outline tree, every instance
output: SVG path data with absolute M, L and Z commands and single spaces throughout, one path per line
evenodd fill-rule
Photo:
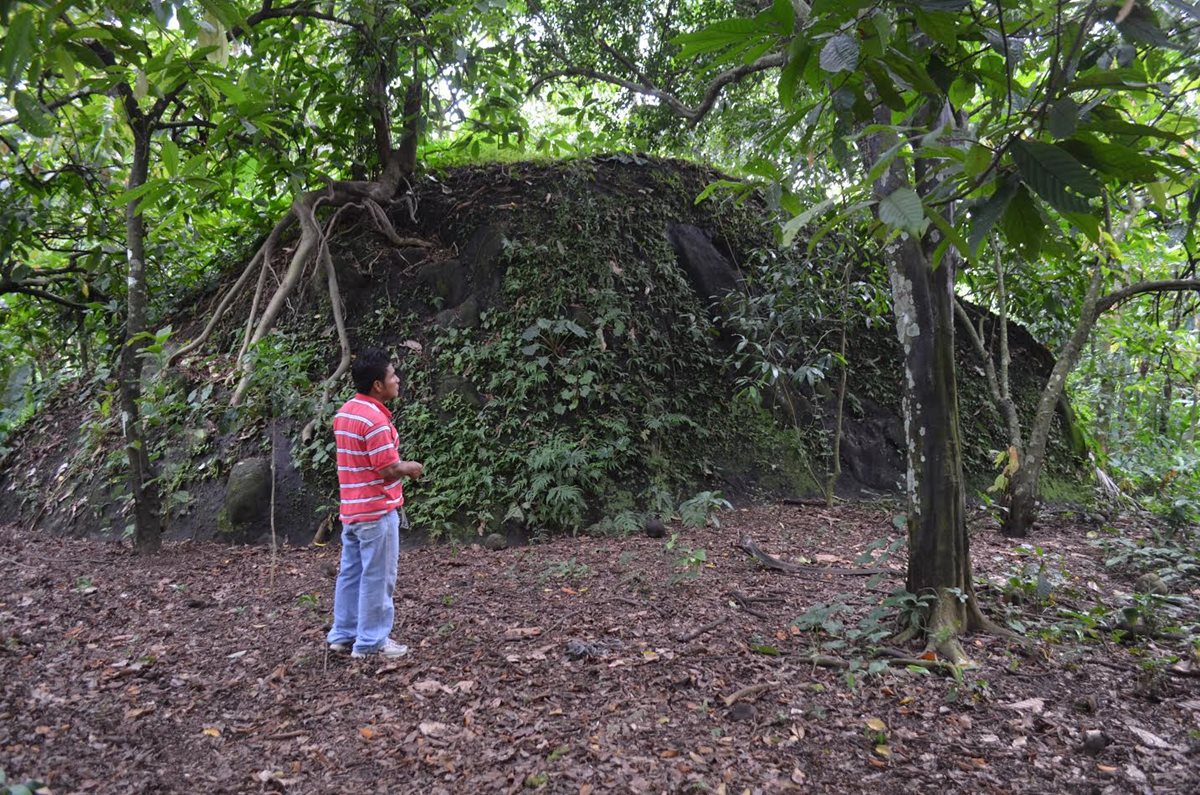
M 1102 196 L 1124 199 L 1130 187 L 1186 175 L 1186 153 L 1164 147 L 1194 133 L 1194 123 L 1177 106 L 1186 100 L 1151 80 L 1189 62 L 1174 48 L 1191 30 L 1166 32 L 1147 5 L 1030 1 L 996 6 L 964 0 L 927 0 L 805 4 L 779 0 L 754 16 L 727 19 L 675 39 L 681 58 L 694 58 L 707 84 L 689 91 L 692 103 L 654 84 L 625 53 L 610 72 L 565 65 L 551 76 L 604 80 L 657 100 L 694 124 L 707 117 L 728 87 L 778 71 L 776 125 L 759 139 L 813 159 L 829 151 L 845 172 L 842 196 L 829 196 L 824 207 L 850 206 L 832 222 L 868 209 L 875 219 L 892 287 L 893 315 L 905 358 L 904 408 L 908 454 L 909 591 L 932 597 L 925 632 L 928 644 L 955 661 L 965 658 L 954 636 L 964 630 L 989 627 L 974 598 L 966 530 L 954 358 L 954 302 L 958 269 L 978 258 L 980 245 L 994 229 L 1029 256 L 1075 256 L 1082 249 L 1101 267 L 1115 255 L 1112 233 L 1103 228 Z M 1073 358 L 1065 355 L 1052 375 L 1038 415 L 1055 402 Z M 1100 301 L 1098 286 L 1090 290 L 1081 317 L 1088 318 Z M 808 211 L 797 219 L 798 225 L 818 214 Z
M 6 212 L 0 288 L 95 316 L 102 291 L 84 279 L 80 299 L 47 288 L 78 281 L 76 258 L 114 276 L 114 254 L 126 254 L 112 302 L 125 297 L 123 312 L 107 304 L 103 316 L 121 318 L 118 382 L 134 512 L 134 542 L 139 551 L 157 549 L 163 525 L 151 455 L 139 419 L 142 365 L 152 334 L 153 273 L 162 274 L 157 293 L 170 297 L 175 275 L 197 278 L 181 264 L 214 255 L 229 229 L 273 227 L 200 336 L 173 357 L 175 361 L 201 344 L 234 300 L 251 298 L 232 403 L 240 403 L 251 381 L 255 346 L 270 332 L 293 290 L 313 263 L 324 270 L 341 351 L 340 362 L 326 382 L 326 390 L 348 369 L 350 353 L 336 275 L 327 239 L 348 210 L 363 212 L 394 245 L 429 245 L 397 234 L 387 214 L 417 164 L 421 138 L 434 118 L 503 138 L 522 131 L 504 97 L 521 95 L 512 80 L 515 50 L 503 45 L 512 21 L 507 3 L 332 4 L 321 9 L 305 2 L 260 6 L 218 1 L 199 4 L 111 5 L 101 9 L 10 3 L 0 4 L 0 21 L 7 27 L 0 58 L 9 108 L 0 125 L 19 128 L 3 142 L 3 154 L 18 161 L 31 150 L 63 173 L 101 176 L 89 197 L 60 191 L 65 216 L 96 218 L 106 232 L 78 238 L 74 249 L 57 253 L 49 240 L 31 238 L 17 213 Z M 274 254 L 292 228 L 299 226 L 299 241 L 277 289 L 264 296 Z M 43 187 L 31 165 L 15 191 L 22 200 Z M 463 89 L 483 82 L 498 94 L 476 104 Z M 110 211 L 122 206 L 124 233 L 117 240 Z M 28 252 L 44 267 L 22 269 L 16 255 Z M 449 98 L 431 93 L 434 87 L 451 90 Z M 274 196 L 293 195 L 281 209 Z M 219 197 L 220 213 L 205 209 Z M 257 271 L 252 299 L 246 292 Z M 56 253 L 73 257 L 65 267 Z M 123 180 L 122 192 L 107 188 Z

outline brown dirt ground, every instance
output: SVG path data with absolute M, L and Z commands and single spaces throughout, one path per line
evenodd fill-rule
M 992 636 L 967 639 L 978 668 L 955 679 L 897 668 L 849 683 L 844 671 L 814 666 L 808 659 L 822 640 L 791 625 L 817 602 L 842 602 L 862 615 L 903 580 L 898 574 L 872 585 L 867 577 L 781 574 L 757 567 L 736 545 L 742 532 L 779 557 L 849 568 L 871 540 L 895 536 L 887 505 L 849 505 L 833 509 L 765 506 L 724 513 L 720 528 L 682 529 L 672 552 L 659 540 L 578 538 L 501 551 L 435 546 L 402 553 L 395 636 L 415 651 L 397 663 L 359 662 L 324 652 L 337 546 L 280 549 L 170 543 L 159 557 L 138 559 L 118 543 L 34 536 L 13 525 L 0 531 L 0 765 L 12 782 L 38 778 L 54 793 L 81 792 L 653 792 L 1196 792 L 1200 776 L 1200 665 L 1189 659 L 1150 672 L 1141 662 L 1163 658 L 1171 649 L 1145 641 L 1139 649 L 1101 640 L 1062 639 L 1027 649 Z M 1118 603 L 1131 589 L 1131 577 L 1104 568 L 1104 553 L 1086 538 L 1089 528 L 1059 519 L 1035 537 L 1056 587 L 1049 606 L 1024 609 L 1030 627 L 1051 626 L 1056 609 Z M 985 606 L 996 610 L 1004 578 L 1030 560 L 984 522 L 973 534 L 975 570 L 996 586 L 981 590 Z M 708 562 L 695 579 L 672 582 L 682 550 L 704 548 Z M 1087 731 L 1099 731 L 1103 747 L 1083 748 Z

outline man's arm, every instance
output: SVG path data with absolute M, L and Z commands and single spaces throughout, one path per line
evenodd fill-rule
M 400 460 L 379 470 L 380 475 L 388 481 L 393 481 L 398 480 L 403 477 L 418 478 L 423 474 L 423 465 L 415 461 L 404 461 Z

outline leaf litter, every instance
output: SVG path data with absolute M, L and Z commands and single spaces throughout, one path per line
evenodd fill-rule
M 10 781 L 39 780 L 53 793 L 153 791 L 320 792 L 324 791 L 455 792 L 863 792 L 1193 792 L 1200 776 L 1200 679 L 1145 665 L 1160 650 L 1149 640 L 1138 646 L 1065 637 L 1027 647 L 989 635 L 966 638 L 978 668 L 950 678 L 916 666 L 867 671 L 868 660 L 847 669 L 813 664 L 817 652 L 855 659 L 851 648 L 821 648 L 821 637 L 792 623 L 816 604 L 845 605 L 839 620 L 849 626 L 903 583 L 903 560 L 892 560 L 881 580 L 841 576 L 796 576 L 764 569 L 738 546 L 747 534 L 779 559 L 841 566 L 898 535 L 892 505 L 854 504 L 828 509 L 764 505 L 726 513 L 718 530 L 672 527 L 678 546 L 705 550 L 707 565 L 695 577 L 680 577 L 679 550 L 645 537 L 564 539 L 507 551 L 430 546 L 401 555 L 395 637 L 414 649 L 401 661 L 357 661 L 325 650 L 337 548 L 265 548 L 179 543 L 146 560 L 111 542 L 38 536 L 11 526 L 0 528 L 5 576 L 0 581 L 0 765 Z M 1086 539 L 1087 528 L 1052 518 L 1033 542 L 1070 563 L 1068 579 L 1097 601 L 1131 589 Z M 983 605 L 995 615 L 1014 547 L 992 527 L 976 530 L 972 542 Z M 569 585 L 550 575 L 568 563 L 591 574 Z

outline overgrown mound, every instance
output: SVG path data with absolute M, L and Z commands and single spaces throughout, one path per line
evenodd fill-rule
M 703 510 L 718 498 L 814 493 L 824 482 L 832 463 L 841 334 L 849 368 L 841 436 L 841 492 L 895 490 L 903 467 L 899 396 L 900 360 L 882 286 L 854 235 L 831 235 L 810 253 L 774 249 L 762 201 L 694 200 L 717 175 L 693 164 L 620 155 L 568 162 L 464 168 L 423 178 L 389 213 L 398 231 L 431 245 L 392 248 L 366 217 L 343 227 L 331 241 L 353 347 L 380 346 L 396 351 L 406 381 L 405 404 L 396 414 L 405 456 L 425 462 L 426 478 L 407 487 L 411 518 L 432 533 L 632 530 L 648 515 Z M 303 426 L 331 409 L 317 404 L 320 384 L 339 356 L 326 296 L 312 285 L 296 297 L 286 321 L 255 349 L 255 379 L 245 408 L 227 411 L 227 382 L 243 330 L 237 311 L 200 354 L 146 378 L 146 414 L 172 515 L 171 535 L 208 536 L 216 529 L 250 539 L 269 530 L 304 542 L 334 513 L 337 494 L 330 435 L 323 427 L 306 439 Z M 6 463 L 1 506 L 52 527 L 83 532 L 125 529 L 121 450 L 108 387 L 99 384 L 53 406 L 27 428 Z M 991 481 L 991 451 L 1004 441 L 972 351 L 960 344 L 963 414 L 969 474 L 979 484 Z M 1031 407 L 1052 359 L 1034 340 L 1013 330 L 1014 385 L 1023 407 Z M 174 319 L 180 338 L 196 331 L 221 296 L 216 288 Z M 1071 472 L 1070 457 L 1058 442 L 1049 474 Z

